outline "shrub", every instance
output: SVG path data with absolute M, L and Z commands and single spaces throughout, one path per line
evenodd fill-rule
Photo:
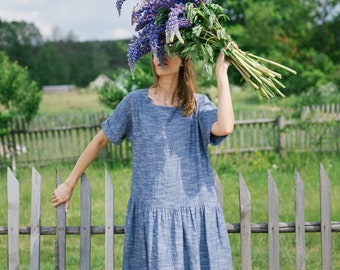
M 0 135 L 8 133 L 10 128 L 10 123 L 13 118 L 18 116 L 23 117 L 29 122 L 34 117 L 38 111 L 42 96 L 42 89 L 40 89 L 34 81 L 30 80 L 28 70 L 15 62 L 11 62 L 3 52 L 0 52 L 0 110 Z

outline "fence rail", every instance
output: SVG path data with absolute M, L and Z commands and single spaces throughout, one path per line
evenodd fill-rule
M 91 234 L 105 234 L 105 269 L 114 269 L 114 234 L 124 234 L 124 225 L 114 225 L 114 188 L 107 170 L 105 174 L 105 224 L 101 226 L 91 226 L 91 189 L 87 177 L 84 173 L 81 178 L 81 220 L 79 226 L 66 226 L 66 215 L 63 204 L 56 209 L 56 224 L 52 226 L 41 226 L 41 176 L 33 166 L 32 173 L 31 226 L 20 226 L 19 219 L 20 215 L 19 182 L 11 170 L 7 168 L 8 216 L 7 226 L 0 226 L 0 235 L 8 235 L 8 269 L 19 269 L 19 234 L 30 235 L 30 263 L 31 269 L 40 269 L 40 243 L 42 235 L 55 235 L 55 256 L 50 256 L 56 269 L 66 269 L 66 235 L 71 234 L 80 235 L 80 269 L 90 269 L 91 251 Z M 279 233 L 295 233 L 296 238 L 296 269 L 307 269 L 305 258 L 305 233 L 314 232 L 319 232 L 321 236 L 322 270 L 332 270 L 332 233 L 340 232 L 340 222 L 331 221 L 330 182 L 322 164 L 320 164 L 320 222 L 306 222 L 304 218 L 305 213 L 304 206 L 304 185 L 297 169 L 295 173 L 295 223 L 279 222 L 278 190 L 272 175 L 268 171 L 268 195 L 267 199 L 268 223 L 252 223 L 251 212 L 251 196 L 241 172 L 239 176 L 240 223 L 235 224 L 227 223 L 228 233 L 240 233 L 241 269 L 246 270 L 252 269 L 252 250 L 251 241 L 253 233 L 263 233 L 268 234 L 268 251 L 269 269 L 274 270 L 280 269 L 280 250 Z M 57 174 L 56 184 L 61 185 L 61 180 Z
M 340 104 L 334 105 L 314 107 L 306 109 L 302 120 L 293 120 L 282 117 L 277 118 L 271 114 L 265 113 L 239 114 L 235 123 L 235 129 L 228 139 L 211 151 L 211 155 L 223 155 L 235 152 L 272 151 L 340 151 Z M 12 131 L 8 136 L 0 136 L 0 167 L 28 165 L 37 164 L 42 165 L 57 160 L 76 160 L 87 144 L 99 130 L 101 122 L 108 116 L 102 113 L 78 116 L 42 117 L 36 118 L 28 127 L 23 120 L 17 119 L 13 122 Z M 131 161 L 131 144 L 124 140 L 123 144 L 117 146 L 109 144 L 100 156 L 107 161 Z

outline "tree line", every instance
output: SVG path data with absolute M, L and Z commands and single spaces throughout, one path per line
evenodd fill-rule
M 52 41 L 44 39 L 39 30 L 33 23 L 28 23 L 24 21 L 17 21 L 7 22 L 0 19 L 0 51 L 4 51 L 11 61 L 17 61 L 20 65 L 28 68 L 31 79 L 37 82 L 39 86 L 61 84 L 74 84 L 80 87 L 84 87 L 101 73 L 106 74 L 110 76 L 118 67 L 127 68 L 126 49 L 128 40 L 88 41 L 82 42 L 76 41 L 74 36 L 69 35 L 61 39 Z

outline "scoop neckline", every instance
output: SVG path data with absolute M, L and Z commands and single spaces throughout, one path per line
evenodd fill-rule
M 147 88 L 145 90 L 145 96 L 148 101 L 148 103 L 155 107 L 162 108 L 176 109 L 180 108 L 177 106 L 172 106 L 158 105 L 152 102 L 152 101 L 149 96 L 149 90 L 151 89 Z

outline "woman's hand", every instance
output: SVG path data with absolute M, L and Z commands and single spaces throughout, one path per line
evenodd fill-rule
M 229 66 L 232 64 L 229 58 L 226 56 L 221 52 L 220 51 L 218 58 L 217 56 L 216 65 L 215 72 L 216 70 L 216 76 L 223 75 L 225 75 L 228 70 Z M 234 48 L 238 49 L 238 45 L 233 41 L 230 41 L 226 47 L 225 48 L 226 52 L 227 51 L 230 49 Z
M 217 58 L 215 68 L 216 76 L 222 75 L 220 76 L 225 76 L 231 63 L 228 57 L 227 57 L 221 52 L 220 52 Z
M 63 183 L 57 188 L 56 188 L 52 194 L 52 206 L 55 207 L 59 206 L 60 205 L 65 202 L 66 202 L 65 209 L 66 213 L 68 211 L 70 199 L 72 195 L 73 191 L 72 187 L 67 184 L 68 183 Z

